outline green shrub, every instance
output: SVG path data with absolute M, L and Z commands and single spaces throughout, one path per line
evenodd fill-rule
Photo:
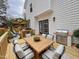
M 79 28 L 77 31 L 76 29 L 73 33 L 73 37 L 74 36 L 78 38 L 79 38 Z
M 79 44 L 77 44 L 76 47 L 79 48 Z
M 3 35 L 3 32 L 0 32 L 0 36 Z
M 35 31 L 33 29 L 31 32 L 31 35 L 35 35 Z

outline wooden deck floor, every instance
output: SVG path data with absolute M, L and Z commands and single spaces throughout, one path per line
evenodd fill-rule
M 67 54 L 70 58 L 68 59 L 79 59 L 79 54 L 75 52 L 77 51 L 69 47 L 66 47 L 66 51 L 65 54 Z M 13 52 L 13 47 L 12 43 L 9 43 L 7 48 L 7 52 L 5 58 L 6 59 L 16 59 L 16 57 L 14 53 Z M 21 40 L 20 39 L 19 44 L 21 44 L 25 41 L 23 40 Z M 54 43 L 54 44 L 55 49 L 58 45 L 57 43 Z
M 7 49 L 6 55 L 5 59 L 16 59 L 16 57 L 14 53 L 13 52 L 13 45 L 10 43 L 9 42 Z

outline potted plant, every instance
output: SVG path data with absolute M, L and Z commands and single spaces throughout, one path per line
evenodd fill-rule
M 13 30 L 13 24 L 12 20 L 7 20 L 7 25 L 11 32 L 14 33 Z
M 35 31 L 33 30 L 31 30 L 31 35 L 35 35 Z
M 74 39 L 76 42 L 76 47 L 79 48 L 79 29 L 78 29 L 74 31 L 73 34 L 73 35 L 75 39 Z
M 0 32 L 0 36 L 4 34 L 4 32 Z
M 7 26 L 9 30 L 9 38 L 8 36 L 9 39 L 13 38 L 12 32 L 13 33 L 14 33 L 13 28 L 13 23 L 11 19 L 8 19 L 6 22 Z
M 40 41 L 40 37 L 36 36 L 33 38 L 35 42 L 36 42 Z

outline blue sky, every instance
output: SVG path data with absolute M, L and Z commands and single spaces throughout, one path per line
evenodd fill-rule
M 8 0 L 8 3 L 9 7 L 7 11 L 7 15 L 10 17 L 16 17 L 14 18 L 19 17 L 23 17 L 23 13 L 24 3 L 25 0 Z

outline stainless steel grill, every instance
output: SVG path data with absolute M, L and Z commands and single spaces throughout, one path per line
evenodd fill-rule
M 56 30 L 56 39 L 57 43 L 58 43 L 62 44 L 67 45 L 67 42 L 68 30 L 65 30 L 60 29 Z

